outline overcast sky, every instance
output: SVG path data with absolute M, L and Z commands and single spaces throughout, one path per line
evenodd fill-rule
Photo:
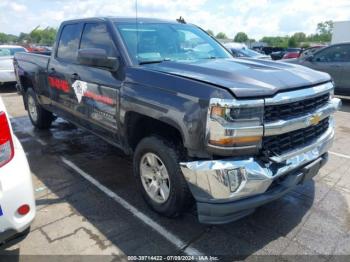
M 250 38 L 259 39 L 263 36 L 285 35 L 300 31 L 307 33 L 314 33 L 318 22 L 329 20 L 337 21 L 350 20 L 350 0 L 221 0 L 138 0 L 138 13 L 140 17 L 151 17 L 173 19 L 183 15 L 187 22 L 195 23 L 205 29 L 211 29 L 216 33 L 222 31 L 232 38 L 237 32 L 242 31 L 246 32 Z M 58 27 L 61 21 L 74 18 L 97 16 L 135 16 L 135 0 L 0 0 L 0 32 L 16 34 L 23 32 L 28 32 L 38 25 L 42 27 L 50 26 Z

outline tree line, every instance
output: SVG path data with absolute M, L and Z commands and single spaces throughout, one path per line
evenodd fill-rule
M 56 35 L 57 33 L 57 29 L 55 28 L 49 27 L 42 29 L 38 27 L 34 28 L 30 33 L 25 33 L 21 32 L 18 36 L 10 34 L 0 33 L 0 44 L 19 44 L 23 45 L 30 44 L 36 44 L 46 46 L 52 46 L 55 40 Z
M 260 39 L 259 42 L 263 42 L 270 46 L 277 47 L 284 47 L 282 48 L 291 47 L 308 47 L 312 43 L 326 43 L 331 41 L 332 34 L 333 30 L 333 21 L 324 21 L 326 22 L 321 22 L 317 24 L 316 33 L 308 35 L 302 32 L 297 32 L 290 36 L 265 36 Z M 243 43 L 252 43 L 257 40 L 249 38 L 245 32 L 238 32 L 233 39 L 234 42 Z M 215 35 L 213 31 L 209 29 L 207 33 L 219 39 L 228 39 L 227 35 L 223 32 L 220 32 Z
M 277 47 L 308 47 L 309 43 L 326 43 L 331 41 L 332 32 L 333 28 L 333 21 L 326 21 L 317 24 L 316 33 L 308 35 L 302 32 L 295 33 L 291 36 L 266 36 L 262 37 L 259 41 L 265 43 L 270 46 Z M 56 36 L 57 30 L 56 28 L 49 27 L 42 29 L 37 27 L 29 33 L 20 33 L 18 36 L 10 34 L 0 33 L 0 44 L 16 43 L 17 44 L 35 44 L 48 46 L 52 46 L 54 42 Z M 238 32 L 233 39 L 234 42 L 245 43 L 251 43 L 256 42 L 256 40 L 248 37 L 248 35 L 244 32 Z M 227 35 L 223 32 L 220 32 L 215 35 L 213 31 L 209 29 L 207 33 L 219 39 L 228 39 Z

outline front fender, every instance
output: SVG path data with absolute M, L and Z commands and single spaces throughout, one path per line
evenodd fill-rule
M 158 72 L 139 69 L 131 69 L 127 71 L 127 77 L 121 89 L 120 104 L 121 125 L 123 125 L 126 112 L 133 111 L 161 121 L 174 127 L 181 133 L 184 145 L 187 148 L 191 155 L 198 156 L 206 155 L 205 143 L 206 127 L 206 123 L 209 101 L 211 97 L 218 97 L 233 98 L 228 92 L 210 85 L 187 79 Z

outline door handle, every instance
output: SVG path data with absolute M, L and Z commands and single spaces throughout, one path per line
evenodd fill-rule
M 52 66 L 49 70 L 49 71 L 54 72 L 55 72 L 55 68 L 53 67 Z
M 80 78 L 78 74 L 77 73 L 73 73 L 71 76 L 72 81 L 79 80 Z

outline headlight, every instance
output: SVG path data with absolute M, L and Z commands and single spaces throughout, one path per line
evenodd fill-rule
M 231 122 L 241 123 L 244 122 L 253 122 L 262 123 L 263 109 L 262 107 L 250 108 L 227 108 L 219 106 L 212 106 L 211 111 L 210 117 L 222 123 Z
M 228 147 L 256 146 L 260 144 L 263 133 L 263 128 L 262 124 L 263 118 L 263 100 L 251 100 L 241 101 L 233 100 L 211 99 L 209 108 L 207 125 L 208 137 L 208 143 L 213 146 Z

